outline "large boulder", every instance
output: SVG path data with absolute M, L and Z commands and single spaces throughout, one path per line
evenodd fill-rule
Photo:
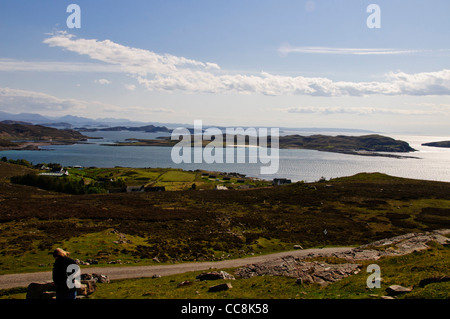
M 202 273 L 195 278 L 201 281 L 208 280 L 217 280 L 222 279 L 229 280 L 233 280 L 235 279 L 234 276 L 233 276 L 228 273 L 224 271 L 216 272 L 217 271 L 213 272 Z
M 54 299 L 56 296 L 56 287 L 54 282 L 45 282 L 41 283 L 30 283 L 27 289 L 26 299 Z M 96 291 L 96 280 L 80 280 L 81 287 L 77 289 L 77 296 L 86 296 L 90 295 Z
M 412 290 L 412 288 L 408 288 L 398 285 L 390 285 L 386 290 L 389 296 L 394 296 L 402 294 L 411 292 Z
M 224 283 L 222 284 L 216 285 L 209 288 L 208 292 L 216 292 L 228 290 L 233 288 L 231 284 L 232 283 Z
M 42 283 L 30 283 L 27 289 L 26 299 L 51 299 L 54 295 L 49 293 L 52 292 L 56 295 L 54 282 L 46 282 Z

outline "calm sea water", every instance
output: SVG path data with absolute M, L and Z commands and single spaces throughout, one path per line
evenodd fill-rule
M 174 164 L 171 158 L 171 147 L 115 147 L 100 145 L 124 140 L 131 137 L 152 139 L 162 135 L 161 133 L 123 132 L 99 132 L 89 133 L 88 136 L 105 137 L 101 140 L 89 140 L 90 144 L 78 144 L 66 146 L 53 146 L 43 147 L 41 151 L 0 151 L 0 157 L 5 156 L 10 159 L 25 159 L 35 164 L 40 163 L 60 163 L 65 166 L 80 165 L 86 167 L 94 166 L 99 167 L 159 167 L 163 168 L 172 167 L 188 170 L 203 169 L 211 171 L 238 172 L 249 176 L 270 179 L 283 177 L 298 181 L 302 180 L 309 182 L 316 181 L 323 177 L 328 178 L 348 176 L 362 172 L 379 172 L 401 177 L 450 182 L 450 149 L 421 146 L 422 143 L 435 141 L 450 140 L 449 136 L 428 136 L 390 135 L 390 137 L 403 140 L 419 151 L 412 153 L 399 155 L 412 155 L 421 159 L 403 159 L 349 155 L 308 150 L 279 150 L 280 157 L 278 174 L 270 175 L 262 175 L 259 168 L 264 165 L 258 160 L 258 164 L 250 164 L 247 156 L 244 164 L 239 163 L 211 164 Z

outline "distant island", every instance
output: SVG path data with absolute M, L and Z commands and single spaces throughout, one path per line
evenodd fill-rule
M 306 136 L 295 135 L 279 136 L 279 149 L 305 149 L 332 152 L 355 155 L 370 156 L 379 156 L 401 158 L 416 158 L 418 157 L 405 156 L 394 154 L 385 154 L 388 153 L 405 153 L 417 151 L 406 142 L 388 137 L 375 134 L 370 135 L 356 136 L 344 136 L 342 135 L 336 136 L 316 135 Z M 170 136 L 166 137 L 160 137 L 156 139 L 139 139 L 131 138 L 124 142 L 120 142 L 112 144 L 103 144 L 109 146 L 175 146 L 180 140 L 172 140 Z M 203 140 L 203 147 L 212 141 Z M 249 140 L 248 136 L 245 136 L 245 144 L 248 145 Z M 194 140 L 191 135 L 191 140 L 192 146 Z M 268 146 L 270 146 L 270 137 L 268 140 Z M 225 142 L 224 140 L 224 146 L 227 146 Z M 237 146 L 236 142 L 233 146 Z
M 39 146 L 45 145 L 68 144 L 73 144 L 79 142 L 87 141 L 88 137 L 77 131 L 71 130 L 64 130 L 38 125 L 33 125 L 25 122 L 3 121 L 0 124 L 0 150 L 35 150 L 39 149 Z
M 375 134 L 359 136 L 348 136 L 340 135 L 336 136 L 318 135 L 305 136 L 295 135 L 279 136 L 279 149 L 304 149 L 367 156 L 378 156 L 400 158 L 418 158 L 410 156 L 405 156 L 391 153 L 405 153 L 417 151 L 406 142 Z M 65 129 L 59 129 L 38 125 L 33 125 L 25 122 L 3 121 L 0 125 L 0 150 L 38 150 L 40 145 L 71 144 L 85 142 L 90 138 L 75 130 Z M 125 141 L 111 144 L 101 144 L 108 146 L 162 146 L 171 147 L 177 144 L 180 140 L 172 140 L 170 135 L 153 139 L 142 139 L 130 138 Z M 108 131 L 126 131 L 159 132 L 169 133 L 172 131 L 164 126 L 145 125 L 147 126 L 133 127 L 118 126 L 106 128 L 86 128 L 81 131 L 85 132 Z M 249 136 L 244 136 L 244 145 L 237 144 L 238 136 L 235 136 L 235 141 L 232 146 L 249 146 Z M 208 145 L 211 141 L 203 139 L 203 146 Z M 270 137 L 266 143 L 270 147 Z M 190 141 L 194 141 L 193 134 Z
M 443 148 L 450 148 L 450 141 L 442 141 L 438 142 L 433 142 L 421 144 L 424 146 L 438 147 Z
M 167 128 L 168 127 L 162 126 L 147 125 L 145 126 L 134 127 L 124 126 L 119 126 L 103 128 L 77 128 L 75 129 L 81 132 L 87 132 L 108 131 L 132 131 L 153 132 L 166 132 L 170 133 L 172 131 Z

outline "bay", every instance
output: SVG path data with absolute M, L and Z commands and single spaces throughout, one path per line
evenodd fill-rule
M 141 168 L 145 167 L 176 168 L 187 170 L 201 169 L 210 171 L 225 172 L 236 172 L 250 176 L 270 180 L 274 178 L 288 178 L 294 181 L 314 182 L 323 177 L 327 179 L 332 178 L 352 175 L 363 172 L 379 172 L 400 177 L 450 182 L 450 149 L 422 146 L 422 143 L 435 141 L 450 140 L 448 136 L 389 135 L 391 137 L 408 142 L 417 152 L 406 154 L 402 153 L 397 155 L 417 156 L 421 159 L 401 159 L 385 157 L 360 156 L 310 150 L 293 150 L 283 149 L 279 150 L 279 169 L 277 173 L 272 175 L 263 175 L 260 171 L 261 166 L 268 166 L 258 161 L 254 164 L 250 163 L 246 153 L 245 163 L 237 163 L 237 154 L 234 163 L 212 164 L 203 163 L 193 164 L 186 163 L 176 164 L 171 159 L 171 147 L 113 146 L 101 146 L 130 138 L 139 138 L 152 139 L 165 134 L 121 131 L 119 132 L 91 132 L 87 135 L 94 137 L 103 137 L 103 139 L 90 139 L 88 144 L 60 145 L 46 146 L 40 151 L 0 151 L 0 157 L 5 156 L 9 159 L 26 159 L 34 164 L 41 163 L 59 163 L 65 166 L 102 167 L 113 167 L 117 166 Z

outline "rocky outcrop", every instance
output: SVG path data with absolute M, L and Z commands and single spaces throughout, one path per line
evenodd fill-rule
M 80 279 L 81 287 L 77 289 L 77 298 L 84 298 L 94 293 L 97 287 L 97 283 L 108 283 L 110 282 L 109 278 L 105 275 L 99 274 L 82 274 Z M 27 290 L 26 299 L 54 299 L 56 296 L 56 287 L 54 282 L 43 282 L 41 283 L 32 283 L 28 285 Z
M 297 283 L 316 283 L 322 285 L 326 285 L 351 275 L 357 273 L 361 270 L 361 266 L 358 262 L 366 260 L 376 260 L 382 257 L 389 256 L 397 256 L 409 254 L 413 252 L 429 248 L 428 243 L 432 241 L 436 242 L 442 245 L 450 245 L 450 239 L 444 235 L 450 234 L 450 230 L 437 230 L 437 231 L 421 233 L 412 233 L 381 240 L 346 251 L 334 253 L 311 253 L 303 257 L 299 257 L 289 256 L 270 261 L 255 264 L 247 265 L 236 270 L 235 274 L 243 278 L 249 278 L 255 276 L 265 276 L 269 275 L 290 277 L 297 278 Z M 344 262 L 333 264 L 309 260 L 321 257 L 334 257 Z
M 53 282 L 45 282 L 43 283 L 32 283 L 28 285 L 27 290 L 26 299 L 52 299 L 56 298 L 56 288 Z M 96 282 L 93 280 L 80 280 L 81 287 L 77 289 L 77 298 L 83 298 L 90 295 L 96 291 Z
M 234 273 L 243 278 L 249 278 L 255 276 L 283 276 L 297 278 L 297 283 L 317 283 L 321 285 L 325 285 L 339 280 L 350 275 L 358 273 L 362 265 L 349 263 L 339 264 L 330 264 L 316 261 L 310 262 L 302 261 L 302 258 L 298 257 L 288 256 L 277 260 L 256 264 L 249 265 L 240 268 Z
M 433 241 L 443 245 L 450 245 L 450 238 L 445 236 L 450 233 L 450 229 L 444 229 L 431 232 L 417 233 L 411 233 L 377 241 L 347 251 L 329 254 L 317 253 L 312 253 L 307 255 L 308 258 L 325 257 L 334 257 L 344 259 L 351 262 L 366 260 L 376 260 L 382 257 L 389 256 L 397 256 L 406 255 L 411 253 L 429 248 L 428 243 Z
M 224 271 L 220 271 L 220 272 L 215 271 L 213 272 L 202 273 L 195 278 L 201 281 L 208 280 L 217 280 L 222 279 L 229 280 L 233 280 L 236 278 L 235 277 Z

